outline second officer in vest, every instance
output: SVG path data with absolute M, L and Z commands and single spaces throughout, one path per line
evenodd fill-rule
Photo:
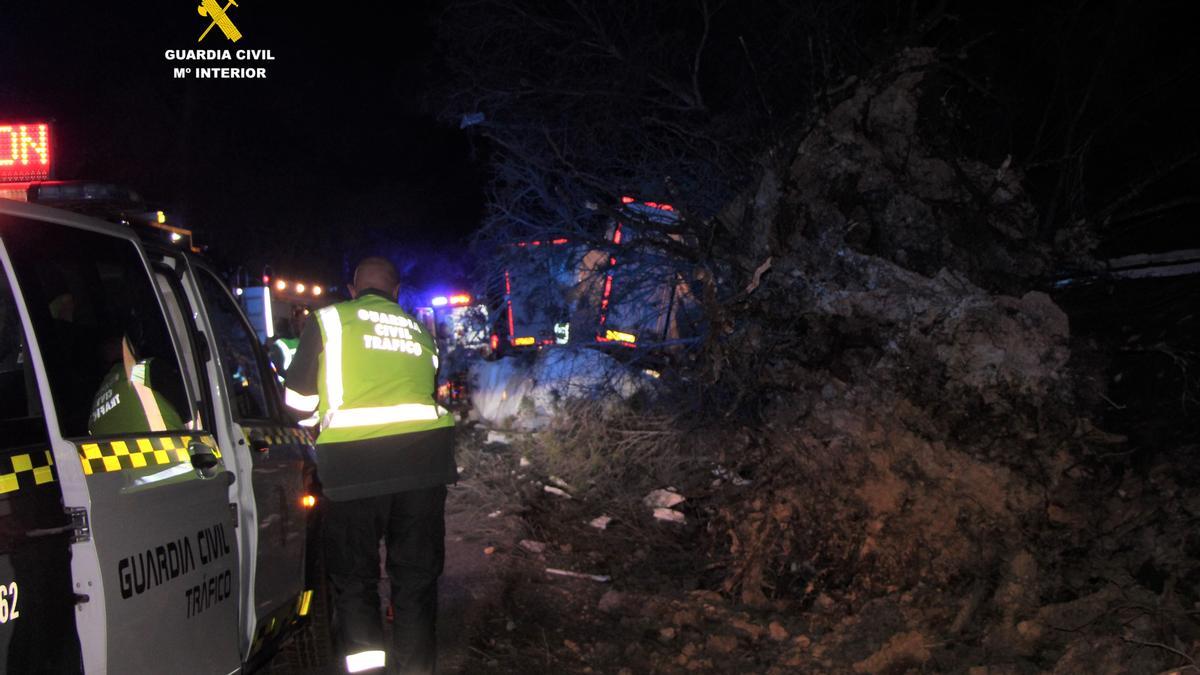
M 427 673 L 434 671 L 436 656 L 437 581 L 443 568 L 445 486 L 458 478 L 453 453 L 453 416 L 435 403 L 437 349 L 433 338 L 395 302 L 399 286 L 394 266 L 384 258 L 371 257 L 359 263 L 350 290 L 353 299 L 323 308 L 308 322 L 285 378 L 288 406 L 318 418 L 317 463 L 327 507 L 324 525 L 327 566 L 333 591 L 337 637 L 347 672 L 363 672 L 386 667 L 390 672 Z M 385 538 L 394 617 L 392 649 L 384 645 L 377 587 L 380 538 Z

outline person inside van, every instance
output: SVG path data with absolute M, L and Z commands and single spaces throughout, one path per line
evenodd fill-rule
M 178 374 L 156 372 L 155 358 L 139 359 L 128 335 L 124 334 L 119 337 L 106 339 L 101 347 L 105 360 L 111 361 L 112 365 L 93 398 L 87 430 L 92 436 L 180 430 L 187 426 L 166 394 L 172 383 L 178 383 Z

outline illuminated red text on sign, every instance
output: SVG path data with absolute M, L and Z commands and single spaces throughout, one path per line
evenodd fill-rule
M 0 182 L 20 182 L 47 179 L 49 175 L 51 157 L 49 141 L 49 125 L 44 123 L 24 124 L 0 123 Z

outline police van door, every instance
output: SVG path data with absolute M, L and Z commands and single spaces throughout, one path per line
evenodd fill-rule
M 243 620 L 249 629 L 244 636 L 243 650 L 248 661 L 294 622 L 304 607 L 302 601 L 307 520 L 304 503 L 304 471 L 310 445 L 307 435 L 283 415 L 274 376 L 256 335 L 224 284 L 204 265 L 189 265 L 203 304 L 204 329 L 215 353 L 209 372 L 214 385 L 219 430 L 230 435 L 220 439 L 233 450 L 240 476 L 251 476 L 242 484 L 244 512 L 241 518 L 240 540 L 247 553 L 242 567 L 251 595 Z
M 176 333 L 169 327 L 142 252 L 125 230 L 61 212 L 22 206 L 6 206 L 0 216 L 0 251 L 12 268 L 35 339 L 31 355 L 40 362 L 39 383 L 65 506 L 76 514 L 70 567 L 76 596 L 76 623 L 86 672 L 232 672 L 240 666 L 237 641 L 237 543 L 228 497 L 229 478 L 219 449 L 196 405 L 198 384 L 183 375 Z
M 79 672 L 81 666 L 75 624 L 75 600 L 70 571 L 71 522 L 62 509 L 62 490 L 54 464 L 33 361 L 28 348 L 27 332 L 7 275 L 0 268 L 0 672 L 17 673 L 40 672 Z

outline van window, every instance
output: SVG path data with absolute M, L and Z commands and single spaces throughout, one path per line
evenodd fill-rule
M 184 381 L 191 399 L 196 402 L 198 424 L 194 428 L 212 428 L 212 401 L 208 390 L 205 369 L 209 355 L 199 347 L 193 318 L 195 314 L 176 270 L 184 266 L 181 258 L 159 252 L 146 251 L 153 261 L 154 274 L 170 324 L 178 327 L 176 334 L 180 342 L 181 354 L 188 355 L 181 362 L 185 376 Z
M 26 347 L 24 333 L 15 299 L 6 274 L 0 269 L 0 450 L 46 442 L 45 425 L 32 360 Z
M 243 317 L 222 283 L 206 270 L 196 269 L 196 276 L 201 293 L 216 334 L 213 338 L 218 350 L 226 386 L 231 400 L 231 407 L 236 421 L 251 420 L 263 420 L 269 418 L 267 395 L 264 384 L 266 369 L 261 361 L 256 347 L 257 337 Z
M 45 364 L 60 427 L 64 437 L 122 435 L 185 429 L 193 416 L 184 388 L 175 349 L 148 272 L 133 242 L 115 237 L 56 224 L 13 218 L 0 221 L 0 231 L 13 263 Z

